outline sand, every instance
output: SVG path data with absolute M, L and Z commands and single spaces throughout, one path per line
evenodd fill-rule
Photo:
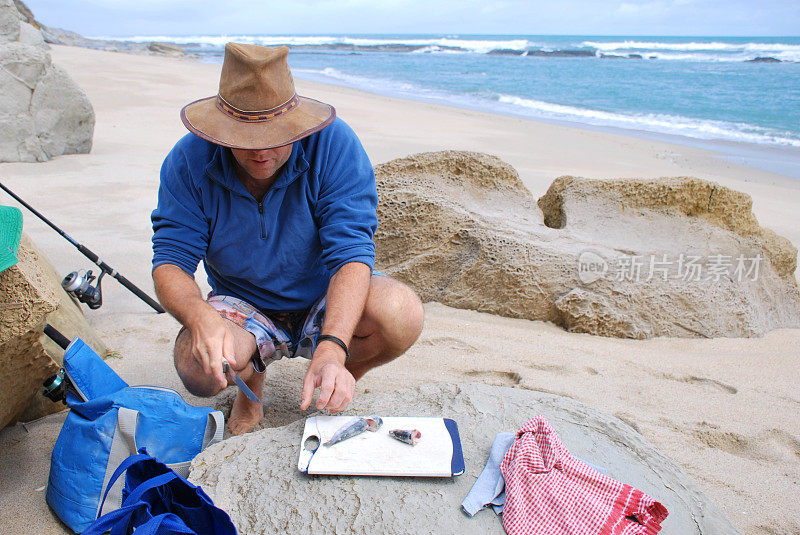
M 759 339 L 684 339 L 622 340 L 567 333 L 551 324 L 499 317 L 427 303 L 426 324 L 420 340 L 403 358 L 370 373 L 358 385 L 358 392 L 388 390 L 429 381 L 475 381 L 547 391 L 573 398 L 622 418 L 686 471 L 744 533 L 797 533 L 800 529 L 800 396 L 796 387 L 800 365 L 800 330 L 776 330 Z M 91 98 L 97 121 L 92 152 L 35 164 L 0 164 L 0 180 L 151 295 L 149 213 L 155 207 L 160 162 L 184 130 L 177 113 L 184 103 L 215 93 L 220 66 L 183 59 L 133 55 L 53 46 L 52 60 L 66 69 Z M 297 80 L 299 93 L 333 104 L 361 138 L 374 164 L 416 152 L 449 149 L 473 150 L 494 154 L 515 166 L 535 198 L 542 195 L 555 177 L 567 174 L 595 178 L 693 176 L 713 180 L 752 195 L 757 220 L 800 246 L 800 181 L 722 161 L 711 152 L 690 147 L 374 95 L 350 89 Z M 170 350 L 178 325 L 171 317 L 155 313 L 114 281 L 104 281 L 104 307 L 85 314 L 108 346 L 123 357 L 108 361 L 129 383 L 166 385 L 185 393 L 172 366 Z M 59 526 L 42 500 L 49 458 L 62 415 L 0 432 L 0 533 L 59 533 Z M 265 397 L 271 404 L 262 425 L 278 425 L 303 417 L 298 405 L 304 362 L 282 361 L 269 370 Z M 92 267 L 71 245 L 25 211 L 25 230 L 62 273 Z M 209 402 L 228 408 L 233 388 Z M 0 203 L 15 204 L 5 195 Z M 520 423 L 535 415 L 520 415 Z

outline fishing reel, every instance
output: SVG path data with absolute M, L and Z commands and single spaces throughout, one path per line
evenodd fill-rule
M 66 395 L 68 390 L 75 390 L 68 376 L 67 377 L 63 368 L 58 371 L 58 373 L 45 380 L 43 384 L 44 390 L 43 395 L 54 402 L 61 402 L 66 404 Z
M 77 271 L 70 272 L 62 281 L 62 287 L 81 302 L 85 303 L 92 310 L 102 307 L 102 298 L 101 281 L 106 272 L 105 270 L 101 270 L 99 276 L 95 277 L 90 269 L 83 274 Z

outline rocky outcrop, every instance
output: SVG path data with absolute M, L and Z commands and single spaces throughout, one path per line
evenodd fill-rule
M 11 41 L 15 41 L 19 39 L 21 16 L 14 6 L 12 0 L 0 0 L 0 42 Z
M 13 0 L 14 5 L 18 11 L 20 20 L 21 20 L 37 29 L 41 29 L 41 24 L 36 21 L 33 13 L 30 9 L 25 3 L 20 0 Z
M 568 213 L 570 226 L 585 229 L 584 234 L 593 232 L 595 238 L 608 234 L 609 226 L 615 226 L 622 235 L 629 221 L 613 225 L 613 221 L 622 215 L 614 213 L 633 210 L 640 213 L 636 217 L 648 216 L 652 218 L 680 216 L 698 219 L 747 239 L 752 238 L 760 244 L 769 258 L 773 269 L 783 278 L 792 279 L 797 266 L 797 249 L 786 239 L 759 225 L 752 211 L 752 200 L 749 195 L 707 181 L 694 178 L 664 178 L 656 180 L 589 180 L 566 176 L 556 179 L 545 194 L 537 203 L 543 213 L 544 221 L 548 227 L 562 229 L 567 226 Z M 597 225 L 601 217 L 605 219 L 602 225 Z
M 175 44 L 160 42 L 151 42 L 147 44 L 147 50 L 150 52 L 161 55 L 176 56 L 183 56 L 186 54 L 183 48 Z
M 88 46 L 92 41 L 75 32 L 58 28 L 42 26 L 41 31 L 44 39 L 46 43 L 70 46 Z
M 733 534 L 736 530 L 706 495 L 674 464 L 621 420 L 568 398 L 541 392 L 479 384 L 457 384 L 435 383 L 398 391 L 366 394 L 357 398 L 348 410 L 349 414 L 444 416 L 457 421 L 467 472 L 455 478 L 415 478 L 308 476 L 298 472 L 297 463 L 304 421 L 228 439 L 207 449 L 193 460 L 190 479 L 210 494 L 216 505 L 227 511 L 241 533 L 256 534 L 281 533 L 357 534 L 380 533 L 504 533 L 500 519 L 490 511 L 483 511 L 469 519 L 459 507 L 483 468 L 496 433 L 516 430 L 535 415 L 544 414 L 572 454 L 606 470 L 608 476 L 643 490 L 670 510 L 661 534 Z
M 0 387 L 0 428 L 18 420 L 27 421 L 64 409 L 64 405 L 54 403 L 40 395 L 42 382 L 57 371 L 63 361 L 63 350 L 41 333 L 44 325 L 48 323 L 71 339 L 78 336 L 102 356 L 108 351 L 93 329 L 88 324 L 81 311 L 60 285 L 61 277 L 28 237 L 23 234 L 18 253 L 19 263 L 0 273 Z
M 13 338 L 0 345 L 0 402 L 0 430 L 7 425 L 16 423 L 32 402 L 42 389 L 42 382 L 48 377 L 56 373 L 59 367 L 46 353 L 39 339 L 41 333 L 36 331 L 29 331 L 21 336 Z M 47 406 L 49 410 L 41 414 L 37 414 L 33 419 L 66 408 L 61 404 L 56 404 L 48 400 Z
M 643 338 L 658 336 L 758 336 L 776 328 L 800 326 L 800 298 L 795 277 L 797 250 L 785 239 L 759 226 L 751 211 L 750 197 L 711 182 L 689 178 L 600 181 L 561 176 L 538 202 L 526 190 L 512 166 L 485 154 L 448 151 L 420 154 L 376 166 L 379 195 L 379 227 L 375 237 L 378 269 L 413 286 L 424 300 L 511 317 L 551 321 L 570 330 L 608 336 Z
M 85 153 L 91 149 L 94 121 L 94 112 L 85 94 L 62 68 L 53 65 L 40 31 L 30 24 L 23 21 L 12 0 L 0 0 L 0 162 L 23 161 L 44 161 L 62 154 Z
M 61 283 L 63 275 L 59 274 L 44 254 L 27 235 L 23 234 L 20 246 L 32 257 L 48 282 L 49 287 L 53 290 L 57 303 L 57 308 L 46 315 L 45 321 L 70 339 L 80 338 L 100 355 L 105 356 L 109 354 L 110 350 L 95 330 L 88 323 L 79 304 L 62 288 Z M 63 405 L 55 404 L 43 396 L 36 395 L 19 415 L 18 420 L 26 422 L 63 409 Z M 47 354 L 59 367 L 62 366 L 64 350 L 43 333 L 38 339 Z
M 760 56 L 751 59 L 745 60 L 745 62 L 762 63 L 780 63 L 783 62 L 779 59 L 772 57 L 768 57 L 770 56 L 764 57 Z
M 57 371 L 58 366 L 45 352 L 39 340 L 46 315 L 54 311 L 58 305 L 55 292 L 32 252 L 21 246 L 18 253 L 19 262 L 0 273 L 0 294 L 3 298 L 0 304 L 0 428 L 15 421 L 31 402 L 41 386 L 43 380 Z
M 23 22 L 22 28 L 31 28 L 37 31 L 38 40 L 42 40 L 46 43 L 57 44 L 72 46 L 87 46 L 94 41 L 86 38 L 75 32 L 53 27 L 49 27 L 36 20 L 34 14 L 26 4 L 20 0 L 13 0 L 14 4 L 18 11 L 21 19 Z

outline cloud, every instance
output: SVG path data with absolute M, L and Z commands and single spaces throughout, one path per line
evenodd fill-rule
M 623 2 L 618 7 L 616 11 L 617 14 L 625 16 L 634 15 L 638 14 L 641 10 L 643 8 L 639 5 L 631 3 Z

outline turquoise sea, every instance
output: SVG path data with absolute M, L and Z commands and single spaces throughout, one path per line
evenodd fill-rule
M 229 35 L 225 36 L 142 36 L 119 38 L 127 40 L 165 41 L 184 44 L 207 61 L 220 62 L 224 42 L 233 41 L 270 45 L 286 44 L 292 47 L 290 62 L 296 77 L 350 86 L 378 93 L 412 99 L 440 102 L 469 108 L 604 129 L 620 129 L 704 146 L 713 141 L 741 161 L 752 152 L 759 166 L 800 177 L 800 37 L 686 37 L 486 35 L 333 35 L 279 36 Z

